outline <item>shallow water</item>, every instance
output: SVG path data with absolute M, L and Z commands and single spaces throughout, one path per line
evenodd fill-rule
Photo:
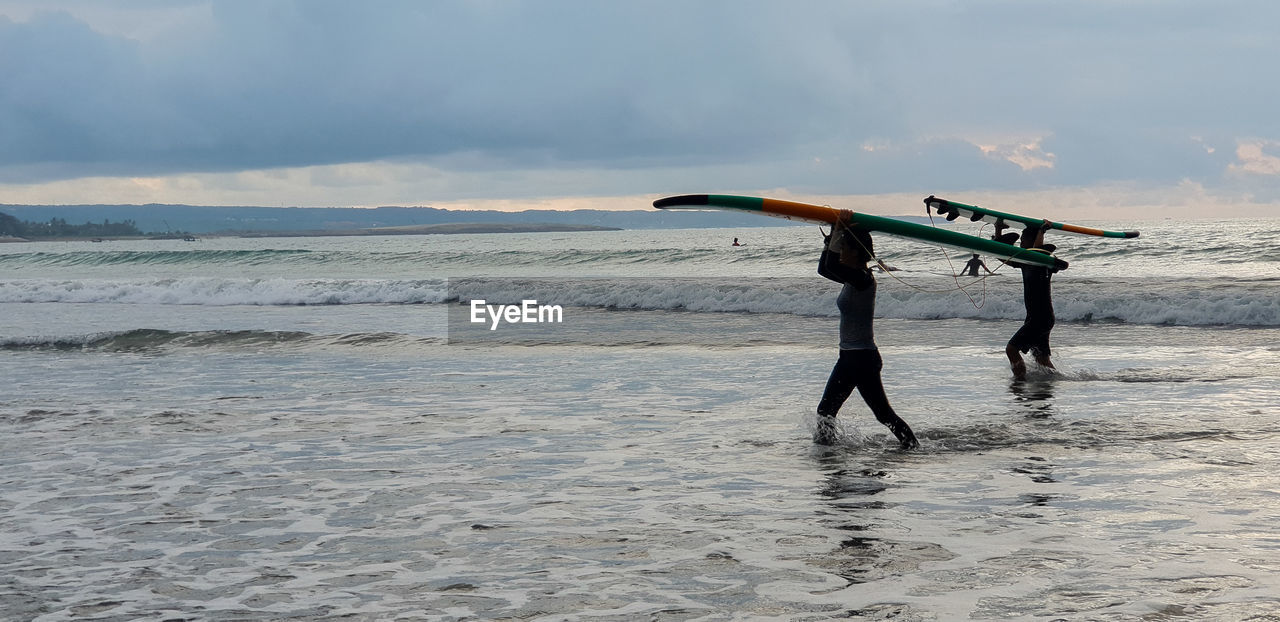
M 9 584 L 0 598 L 17 619 L 255 618 L 620 619 L 828 618 L 854 612 L 922 619 L 985 618 L 1133 619 L 1162 612 L 1220 619 L 1266 612 L 1277 614 L 1274 524 L 1280 509 L 1274 489 L 1278 351 L 1264 347 L 1249 354 L 1271 379 L 1231 373 L 1240 346 L 1196 347 L 1201 363 L 1186 363 L 1187 345 L 1162 348 L 1141 367 L 1125 367 L 1123 334 L 1111 344 L 1062 351 L 1076 368 L 1059 377 L 1012 384 L 991 348 L 886 347 L 886 385 L 899 410 L 916 428 L 924 448 L 903 454 L 856 401 L 845 408 L 845 443 L 829 450 L 808 442 L 811 408 L 832 358 L 826 347 L 764 346 L 711 351 L 680 347 L 475 347 L 441 344 L 168 346 L 152 352 L 22 353 L 58 367 L 58 383 L 38 383 L 42 369 L 15 370 L 21 400 L 4 400 L 3 565 Z M 959 320 L 926 327 L 933 333 L 971 334 L 988 328 Z M 920 322 L 882 323 L 881 342 L 901 338 Z M 928 360 L 965 361 L 964 365 L 934 370 Z
M 834 316 L 572 306 L 564 327 L 544 327 L 554 339 L 486 335 L 444 322 L 449 304 L 166 304 L 162 302 L 3 302 L 0 414 L 0 618 L 19 620 L 590 620 L 1063 619 L 1067 620 L 1280 619 L 1276 472 L 1280 472 L 1280 327 L 1062 321 L 1053 333 L 1058 374 L 1011 381 L 1002 345 L 1018 324 L 1005 319 L 896 317 L 885 296 L 876 326 L 889 398 L 921 438 L 921 450 L 902 453 L 854 395 L 841 414 L 842 443 L 827 449 L 810 443 L 813 410 L 836 354 Z M 86 275 L 23 275 L 27 280 L 143 278 L 118 266 Z M 274 265 L 262 277 L 301 280 L 326 271 Z M 347 267 L 347 278 L 377 280 L 377 275 Z M 200 262 L 165 278 L 189 278 Z

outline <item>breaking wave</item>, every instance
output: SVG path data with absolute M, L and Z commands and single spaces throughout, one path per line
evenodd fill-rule
M 385 332 L 336 335 L 318 335 L 305 332 L 249 330 L 174 331 L 155 329 L 135 329 L 126 331 L 101 332 L 74 336 L 45 337 L 41 336 L 0 339 L 0 350 L 90 351 L 95 352 L 148 352 L 168 348 L 258 347 L 265 346 L 363 346 L 438 343 L 443 339 Z
M 570 307 L 721 313 L 776 313 L 806 316 L 835 316 L 835 285 L 818 278 L 728 279 L 721 278 L 435 279 L 242 279 L 204 277 L 196 278 L 119 280 L 0 280 L 0 303 L 93 303 L 215 306 L 250 305 L 254 306 L 463 303 L 483 299 L 491 303 L 516 303 L 528 299 Z M 1280 279 L 1220 280 L 1118 280 L 1064 281 L 1054 286 L 1054 302 L 1058 320 L 1069 322 L 1111 321 L 1138 324 L 1202 326 L 1280 326 Z M 1013 279 L 995 280 L 989 285 L 971 280 L 962 292 L 953 280 L 941 278 L 900 281 L 881 277 L 877 307 L 879 317 L 905 319 L 938 319 L 957 318 L 1019 320 L 1024 316 L 1020 284 Z
M 0 303 L 87 303 L 160 304 L 213 306 L 248 305 L 270 306 L 281 305 L 416 304 L 443 302 L 446 296 L 445 279 L 405 280 L 361 279 L 238 279 L 207 277 L 137 280 L 20 280 L 0 281 Z

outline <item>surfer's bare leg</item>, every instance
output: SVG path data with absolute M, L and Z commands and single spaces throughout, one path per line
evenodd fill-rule
M 1006 353 L 1010 363 L 1012 372 L 1016 380 L 1025 380 L 1026 376 L 1026 366 L 1017 346 L 1011 343 L 1006 346 Z

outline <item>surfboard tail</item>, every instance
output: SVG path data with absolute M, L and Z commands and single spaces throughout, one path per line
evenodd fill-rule
M 1124 231 L 1116 232 L 1062 223 L 1053 223 L 1054 228 L 1066 232 L 1103 237 L 1130 239 L 1139 237 L 1140 232 L 1136 231 Z

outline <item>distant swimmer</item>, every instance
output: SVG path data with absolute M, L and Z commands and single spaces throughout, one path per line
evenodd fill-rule
M 741 246 L 743 245 L 739 243 L 739 240 L 736 236 L 733 240 L 732 246 Z
M 983 268 L 989 274 L 994 274 L 994 272 L 988 268 L 977 253 L 973 253 L 972 257 L 966 264 L 961 275 L 972 276 L 979 276 L 978 271 L 979 267 Z
M 881 379 L 882 359 L 873 338 L 873 318 L 877 283 L 867 265 L 874 257 L 873 240 L 867 230 L 847 224 L 853 212 L 841 209 L 841 219 L 826 238 L 818 267 L 819 274 L 843 285 L 836 301 L 840 313 L 839 334 L 839 357 L 831 373 L 817 409 L 818 421 L 813 440 L 816 444 L 831 445 L 836 441 L 836 415 L 855 387 L 879 422 L 890 428 L 904 450 L 917 447 L 918 442 L 909 425 L 895 413 L 886 396 Z
M 1050 370 L 1055 369 L 1050 359 L 1051 351 L 1049 341 L 1050 333 L 1055 324 L 1055 316 L 1051 298 L 1051 276 L 1056 270 L 1046 267 L 1017 264 L 1022 272 L 1026 313 L 1024 324 L 1007 343 L 1006 352 L 1015 378 L 1023 381 L 1026 377 L 1026 365 L 1020 353 L 1030 352 L 1038 364 Z M 1021 248 L 1035 248 L 1051 253 L 1057 247 L 1043 242 L 1044 232 L 1053 225 L 1047 219 L 1039 229 L 1027 228 L 1021 236 Z M 1016 233 L 1000 235 L 1005 226 L 1001 221 L 996 226 L 995 239 L 1002 241 L 1013 239 Z

